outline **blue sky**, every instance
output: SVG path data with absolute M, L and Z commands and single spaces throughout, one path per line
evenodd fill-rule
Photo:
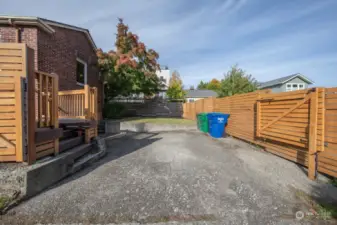
M 183 79 L 185 86 L 196 85 L 200 80 L 221 79 L 230 66 L 236 63 L 259 81 L 265 81 L 295 73 L 301 73 L 314 80 L 317 86 L 337 86 L 337 0 L 196 0 L 98 0 L 94 1 L 66 0 L 36 0 L 32 1 L 20 0 L 1 0 L 0 14 L 27 16 L 36 16 L 84 27 L 89 29 L 97 45 L 105 50 L 113 49 L 115 29 L 118 17 L 122 17 L 133 32 L 138 34 L 140 38 L 148 47 L 153 48 L 160 53 L 160 63 L 168 66 L 179 71 Z

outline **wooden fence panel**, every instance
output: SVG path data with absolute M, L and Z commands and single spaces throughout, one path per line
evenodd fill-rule
M 25 132 L 23 131 L 24 115 L 24 80 L 26 76 L 27 56 L 26 58 L 27 49 L 25 44 L 7 43 L 1 43 L 0 46 L 0 161 L 13 161 L 22 162 L 24 159 L 24 154 L 23 150 L 24 146 Z
M 8 75 L 12 75 L 24 77 L 26 76 L 26 53 L 27 49 L 25 44 L 9 43 L 1 43 L 0 48 L 0 74 L 10 76 Z
M 187 112 L 188 114 L 187 109 L 187 103 L 183 103 L 183 116 L 181 116 L 185 119 L 189 119 L 187 117 Z
M 229 100 L 230 98 L 228 97 L 224 97 L 226 98 L 219 98 L 215 99 L 214 110 L 214 111 L 218 112 L 229 113 L 230 111 L 230 104 Z
M 204 100 L 202 99 L 195 101 L 195 113 L 198 114 L 204 112 Z
M 308 148 L 309 140 L 309 116 L 310 110 L 309 103 L 313 92 L 309 91 L 305 93 L 301 91 L 300 95 L 298 91 L 288 92 L 280 98 L 280 94 L 273 94 L 261 95 L 259 100 L 261 106 L 259 120 L 261 129 L 256 132 L 260 134 L 260 137 L 271 140 L 282 142 L 304 148 Z M 306 128 L 299 131 L 294 132 L 291 128 L 296 127 Z
M 217 111 L 215 109 L 215 104 L 216 98 L 212 97 L 210 98 L 203 99 L 204 103 L 204 107 L 202 111 L 203 112 L 210 113 L 208 112 L 213 112 Z
M 214 99 L 214 103 L 213 112 L 219 112 L 230 114 L 226 130 L 229 135 L 257 144 L 265 148 L 265 150 L 276 155 L 303 165 L 309 167 L 309 176 L 312 180 L 315 176 L 315 170 L 317 165 L 318 171 L 337 177 L 337 88 L 317 88 L 298 91 L 273 94 L 268 90 L 222 98 Z M 193 114 L 196 110 L 196 104 L 185 103 L 184 112 L 185 118 L 193 119 Z M 207 103 L 211 99 L 205 99 L 203 112 L 209 111 L 206 107 Z
M 23 111 L 24 113 L 23 104 L 23 78 L 20 76 L 11 75 L 7 76 L 3 75 L 0 75 L 0 84 L 1 82 L 0 91 L 0 161 L 13 161 L 22 162 L 24 158 L 23 155 L 23 140 L 24 136 L 23 129 Z
M 337 177 L 337 88 L 327 88 L 324 93 L 325 97 L 325 107 L 323 115 L 325 116 L 324 121 L 325 121 L 324 125 L 324 129 L 317 131 L 324 135 L 324 140 L 318 140 L 318 142 L 321 141 L 321 146 L 325 146 L 323 152 L 318 153 L 318 171 L 328 174 L 332 176 Z

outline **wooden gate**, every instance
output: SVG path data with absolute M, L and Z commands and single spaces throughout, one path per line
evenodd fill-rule
M 23 162 L 23 151 L 22 153 L 23 146 L 24 134 L 22 129 L 23 119 L 23 107 L 22 102 L 23 96 L 23 78 L 19 76 L 13 75 L 5 76 L 7 75 L 0 75 L 0 157 L 1 161 L 12 161 Z
M 324 150 L 324 131 L 323 127 L 324 89 L 318 88 L 313 88 L 313 89 L 275 94 L 260 94 L 257 104 L 256 136 L 264 140 L 268 140 L 282 144 L 296 146 L 298 150 L 305 152 L 308 156 L 309 177 L 313 179 L 315 177 L 316 165 L 316 152 Z

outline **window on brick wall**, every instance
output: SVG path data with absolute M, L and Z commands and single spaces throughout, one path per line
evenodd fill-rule
M 76 77 L 77 83 L 78 85 L 82 85 L 82 86 L 86 84 L 87 84 L 87 64 L 82 60 L 78 58 L 77 57 L 77 62 Z

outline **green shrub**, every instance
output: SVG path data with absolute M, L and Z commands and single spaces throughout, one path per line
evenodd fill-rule
M 123 104 L 119 103 L 107 103 L 109 104 L 105 104 L 104 107 L 103 114 L 104 118 L 111 119 L 117 119 L 122 117 L 125 110 L 125 106 Z

